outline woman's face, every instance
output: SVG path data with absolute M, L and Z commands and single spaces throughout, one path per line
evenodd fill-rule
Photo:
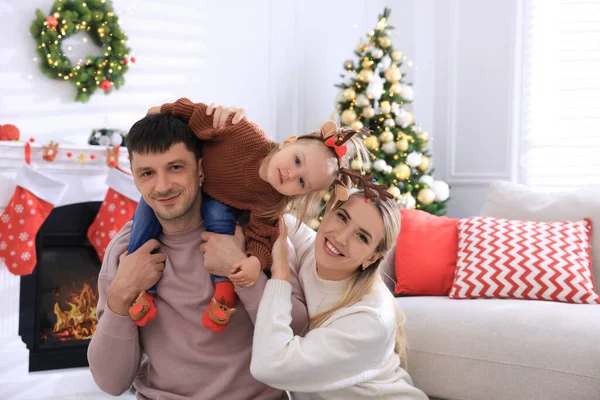
M 315 255 L 319 275 L 325 279 L 334 280 L 345 279 L 354 273 L 356 269 L 363 266 L 367 267 L 383 255 L 375 251 L 384 236 L 384 227 L 383 220 L 375 205 L 370 202 L 366 203 L 362 196 L 353 196 L 339 208 L 330 212 L 325 216 L 316 236 L 315 243 Z

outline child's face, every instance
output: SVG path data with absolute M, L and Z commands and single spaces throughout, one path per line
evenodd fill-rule
M 302 140 L 284 143 L 281 149 L 270 159 L 267 170 L 267 180 L 277 191 L 286 196 L 299 195 L 328 188 L 333 182 L 337 164 L 337 160 L 324 144 L 311 140 Z

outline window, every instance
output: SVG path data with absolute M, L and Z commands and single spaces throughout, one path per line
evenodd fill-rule
M 600 0 L 524 0 L 521 118 L 521 137 L 520 180 L 538 190 L 559 190 L 600 184 Z

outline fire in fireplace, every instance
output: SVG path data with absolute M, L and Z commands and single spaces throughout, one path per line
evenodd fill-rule
M 20 315 L 19 332 L 30 351 L 30 371 L 35 371 L 87 366 L 87 347 L 97 325 L 96 306 L 98 298 L 97 279 L 101 263 L 94 248 L 87 239 L 87 230 L 98 212 L 101 202 L 91 202 L 68 205 L 54 209 L 39 231 L 36 240 L 37 264 L 33 274 L 21 278 Z
M 97 289 L 90 286 L 87 282 L 83 282 L 83 284 L 79 291 L 70 293 L 70 299 L 65 302 L 66 307 L 61 305 L 59 301 L 54 302 L 53 312 L 57 320 L 50 331 L 48 327 L 45 332 L 41 333 L 41 339 L 43 343 L 54 341 L 65 342 L 75 340 L 83 340 L 90 339 L 94 333 L 97 325 L 96 308 L 98 297 Z M 64 296 L 65 293 L 69 293 L 65 288 L 61 288 L 56 294 L 57 297 Z

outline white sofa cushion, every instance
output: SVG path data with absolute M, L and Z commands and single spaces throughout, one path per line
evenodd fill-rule
M 487 195 L 481 214 L 485 216 L 518 220 L 543 221 L 547 222 L 564 220 L 575 221 L 589 217 L 592 221 L 592 266 L 596 292 L 600 294 L 600 189 L 592 188 L 573 192 L 543 193 L 534 192 L 527 186 L 504 181 L 490 183 Z
M 490 400 L 530 400 L 534 399 L 555 400 L 567 400 L 600 399 L 600 311 L 600 306 L 537 301 L 484 299 L 476 300 L 454 300 L 447 297 L 403 297 L 396 300 L 406 315 L 406 335 L 409 349 L 408 360 L 408 371 L 415 385 L 431 396 L 449 399 Z

